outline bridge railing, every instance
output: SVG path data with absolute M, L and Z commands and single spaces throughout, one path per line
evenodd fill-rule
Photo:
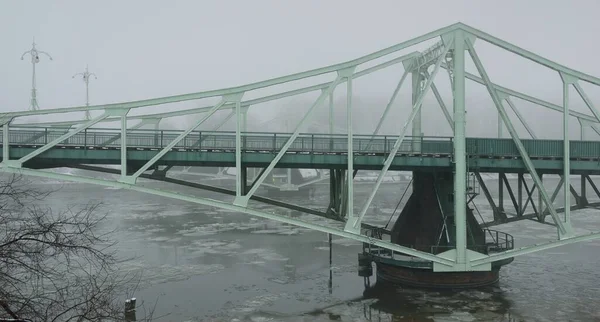
M 466 141 L 467 154 L 472 155 L 484 155 L 492 157 L 511 157 L 520 156 L 518 149 L 512 139 L 482 138 L 467 138 Z M 543 158 L 561 158 L 563 154 L 563 140 L 532 140 L 526 139 L 521 140 L 525 149 L 530 157 Z M 570 154 L 572 159 L 573 158 L 600 159 L 600 142 L 594 141 L 570 141 Z
M 495 230 L 487 229 L 483 229 L 484 237 L 483 243 L 470 244 L 467 248 L 484 254 L 495 253 L 514 249 L 514 240 L 513 236 L 507 233 Z M 431 253 L 436 254 L 442 253 L 446 251 L 454 248 L 454 246 L 448 245 L 434 245 L 429 247 Z
M 289 148 L 289 152 L 322 153 L 345 153 L 347 149 L 347 137 L 342 134 L 329 135 L 304 133 L 299 135 Z M 174 149 L 223 150 L 235 150 L 235 132 L 215 132 L 193 131 L 176 145 Z M 466 138 L 466 150 L 468 155 L 492 157 L 519 157 L 520 155 L 512 139 L 478 138 Z M 60 143 L 59 145 L 98 148 L 120 147 L 120 132 L 114 129 L 87 129 Z M 406 137 L 398 152 L 400 154 L 416 153 L 449 155 L 453 153 L 452 137 Z M 166 146 L 178 137 L 183 131 L 169 130 L 147 130 L 138 129 L 127 131 L 127 147 L 160 149 Z M 12 127 L 9 132 L 10 145 L 28 145 L 39 146 L 49 143 L 66 133 L 66 129 L 50 128 L 18 128 Z M 270 133 L 250 132 L 242 134 L 242 149 L 246 151 L 279 151 L 291 136 L 289 133 Z M 354 135 L 353 148 L 356 153 L 365 153 L 388 154 L 396 140 L 395 136 Z M 530 157 L 535 158 L 562 158 L 563 150 L 563 140 L 521 140 Z M 570 141 L 571 159 L 596 159 L 600 161 L 600 141 Z M 420 142 L 420 151 L 416 151 L 412 144 L 416 141 Z M 3 139 L 0 134 L 0 144 Z
M 309 134 L 300 134 L 293 142 L 288 151 L 293 152 L 330 153 L 343 153 L 347 151 L 347 135 Z M 235 132 L 213 132 L 193 131 L 173 147 L 177 149 L 224 150 L 235 150 Z M 99 147 L 120 147 L 121 142 L 119 131 L 108 129 L 87 129 L 58 144 L 62 146 Z M 127 146 L 131 147 L 160 149 L 174 141 L 182 132 L 171 130 L 127 130 Z M 65 133 L 65 129 L 42 128 L 38 129 L 32 128 L 24 129 L 12 128 L 9 133 L 9 141 L 11 145 L 43 145 L 56 139 Z M 288 133 L 267 133 L 254 132 L 250 133 L 242 133 L 242 150 L 279 151 L 292 135 Z M 452 150 L 451 138 L 435 137 L 407 137 L 401 145 L 398 153 L 414 153 L 413 142 L 419 142 L 423 153 L 439 153 L 450 154 Z M 353 141 L 354 151 L 362 153 L 373 153 L 384 154 L 391 150 L 396 140 L 394 136 L 383 136 L 355 135 Z

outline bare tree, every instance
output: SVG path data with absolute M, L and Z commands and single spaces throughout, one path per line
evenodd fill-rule
M 113 321 L 124 320 L 123 299 L 125 289 L 136 277 L 118 273 L 118 261 L 107 233 L 101 233 L 99 227 L 106 216 L 98 213 L 98 205 L 88 205 L 78 210 L 71 209 L 57 213 L 34 204 L 47 197 L 52 191 L 39 191 L 26 182 L 22 176 L 12 175 L 0 177 L 0 321 Z

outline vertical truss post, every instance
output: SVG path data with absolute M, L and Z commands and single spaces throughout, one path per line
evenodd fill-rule
M 272 170 L 296 139 L 305 123 L 312 118 L 314 110 L 319 106 L 322 105 L 325 99 L 341 81 L 339 73 L 335 80 L 331 82 L 327 88 L 322 90 L 321 94 L 305 115 L 297 126 L 294 132 L 287 141 L 264 171 L 263 174 L 258 177 L 246 195 L 236 196 L 233 204 L 237 206 L 246 207 L 250 198 L 266 178 L 266 177 Z
M 541 183 L 539 177 L 531 160 L 509 118 L 497 94 L 497 92 L 489 78 L 474 48 L 469 39 L 467 39 L 466 42 L 469 53 L 488 91 L 492 98 L 497 109 L 501 114 L 503 121 L 516 145 L 528 171 L 533 179 L 537 187 L 542 194 L 544 200 L 547 205 L 554 222 L 557 225 L 558 233 L 560 239 L 569 238 L 573 236 L 573 233 L 571 227 L 565 225 L 563 221 L 561 220 L 548 195 Z
M 127 175 L 127 116 L 129 109 L 122 110 L 120 115 L 121 119 L 121 179 L 124 179 Z
M 347 171 L 346 175 L 347 177 L 346 181 L 347 195 L 347 223 L 355 220 L 353 199 L 354 195 L 353 189 L 354 167 L 353 136 L 353 122 L 352 99 L 352 77 L 354 73 L 355 67 L 346 69 L 339 72 L 339 77 L 346 78 L 347 88 L 347 140 Z M 359 229 L 358 233 L 360 233 L 360 225 Z
M 236 151 L 235 149 L 236 181 L 236 198 L 238 198 L 247 192 L 244 190 L 243 183 L 242 164 L 241 156 L 242 150 L 242 143 L 241 134 L 243 126 L 243 118 L 241 108 L 241 96 L 239 99 L 235 101 L 236 126 L 235 139 Z
M 241 130 L 242 132 L 246 132 L 247 130 L 247 115 L 249 108 L 249 106 L 244 106 L 246 107 L 241 108 L 242 118 L 242 123 Z M 238 103 L 236 101 L 236 107 Z M 240 103 L 241 105 L 241 102 Z
M 586 207 L 589 203 L 587 199 L 586 184 L 586 180 L 584 175 L 581 175 L 580 178 L 580 206 L 582 207 Z
M 584 129 L 584 125 L 581 118 L 577 118 L 578 122 L 580 126 L 580 140 L 583 141 L 585 136 Z
M 517 217 L 518 217 L 522 216 L 524 212 L 523 205 L 523 190 L 524 174 L 520 171 L 517 176 L 517 200 L 518 204 L 517 213 Z
M 247 167 L 246 168 L 245 166 L 241 168 L 241 171 L 239 175 L 236 174 L 236 178 L 237 176 L 241 177 L 241 188 L 242 194 L 243 194 L 247 193 L 248 187 L 247 172 L 248 174 Z
M 466 125 L 465 92 L 465 35 L 463 31 L 459 29 L 455 34 L 453 57 L 454 111 L 454 132 L 453 147 L 455 167 L 454 182 L 454 205 L 456 249 L 456 260 L 457 264 L 467 264 L 466 200 L 466 185 L 467 175 L 466 170 L 467 166 L 466 153 Z
M 503 175 L 504 174 L 500 172 L 499 174 L 498 172 L 498 195 L 499 193 L 498 207 L 499 211 L 504 213 L 504 189 L 503 184 L 504 182 L 502 177 Z
M 238 198 L 244 194 L 242 185 L 241 162 L 241 149 L 242 151 L 241 142 L 242 142 L 241 137 L 242 118 L 240 108 L 241 102 L 236 102 L 235 107 L 236 120 L 235 143 L 236 150 L 235 151 L 236 179 L 235 177 L 236 187 L 236 198 Z M 219 168 L 219 173 L 221 170 Z
M 538 211 L 537 215 L 538 221 L 540 221 L 541 223 L 543 216 L 543 202 L 542 195 L 538 187 Z M 543 173 L 540 173 L 540 181 L 542 184 L 543 187 Z
M 333 90 L 329 95 L 328 99 L 329 107 L 329 133 L 331 136 L 334 132 L 334 105 Z
M 569 75 L 562 73 L 560 74 L 563 84 L 563 149 L 563 175 L 564 179 L 563 184 L 564 212 L 564 221 L 567 226 L 571 226 L 570 201 L 571 194 L 570 187 L 570 152 L 569 129 L 569 88 L 570 84 L 573 84 L 577 81 Z
M 375 195 L 383 180 L 383 179 L 396 155 L 405 137 L 408 127 L 413 121 L 416 115 L 419 111 L 425 96 L 431 87 L 433 80 L 437 74 L 444 59 L 445 54 L 449 51 L 454 41 L 454 38 L 450 37 L 445 42 L 445 46 L 443 52 L 439 58 L 438 58 L 430 78 L 428 78 L 426 83 L 417 100 L 411 109 L 411 113 L 409 116 L 384 163 L 383 167 L 379 174 L 376 182 L 367 200 L 363 206 L 358 217 L 353 220 L 349 219 L 346 223 L 345 230 L 347 231 L 356 233 L 360 231 L 361 223 Z
M 3 135 L 3 149 L 2 154 L 3 156 L 2 163 L 7 164 L 7 160 L 8 162 L 10 160 L 9 151 L 10 140 L 9 135 L 9 128 L 10 120 L 4 120 L 5 123 L 2 125 Z

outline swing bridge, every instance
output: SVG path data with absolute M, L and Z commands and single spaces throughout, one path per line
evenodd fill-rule
M 498 268 L 516 257 L 564 245 L 600 238 L 600 231 L 576 235 L 570 215 L 580 208 L 594 208 L 600 204 L 588 202 L 586 188 L 590 186 L 600 199 L 600 192 L 591 178 L 600 174 L 600 141 L 583 141 L 584 129 L 600 133 L 600 113 L 581 85 L 600 86 L 600 79 L 558 64 L 472 27 L 458 23 L 347 62 L 240 86 L 173 96 L 110 104 L 11 112 L 1 114 L 2 172 L 12 173 L 126 189 L 256 216 L 363 242 L 363 253 L 359 255 L 359 276 L 370 276 L 370 262 L 377 262 L 378 272 L 390 279 L 410 279 L 418 285 L 421 277 L 409 277 L 396 269 L 400 267 L 448 276 L 465 284 L 478 284 L 497 279 Z M 476 42 L 490 44 L 552 70 L 562 85 L 563 104 L 559 105 L 494 83 L 479 57 Z M 319 169 L 330 183 L 330 201 L 326 209 L 320 210 L 255 195 L 259 186 L 269 184 L 267 177 L 276 168 L 289 169 Z M 396 66 L 401 64 L 404 69 L 373 133 L 353 133 L 353 84 L 357 79 Z M 246 118 L 249 110 L 260 109 L 260 105 L 308 93 L 318 96 L 290 133 L 247 131 Z M 412 193 L 390 229 L 367 224 L 365 217 L 388 171 L 412 171 Z M 466 82 L 483 87 L 492 99 L 495 113 L 508 132 L 509 138 L 466 137 Z M 525 219 L 555 227 L 557 239 L 515 249 L 512 236 L 488 227 Z M 543 107 L 562 116 L 562 138 L 552 140 L 538 137 L 522 116 L 514 98 Z M 235 190 L 169 176 L 171 167 L 215 167 L 235 169 Z M 432 92 L 453 135 L 446 137 L 424 135 L 421 111 L 426 95 Z M 412 80 L 412 101 L 394 135 L 380 135 L 381 127 L 409 75 Z M 231 195 L 230 201 L 215 200 L 140 185 L 139 178 L 155 180 Z M 354 175 L 363 170 L 380 172 L 364 204 L 354 205 Z M 330 219 L 325 224 L 253 208 L 250 199 Z M 333 116 L 334 92 L 338 88 L 346 93 L 346 133 L 334 133 Z M 211 99 L 216 101 L 206 106 L 156 113 L 145 112 L 144 108 L 193 100 L 206 101 Z M 493 212 L 493 222 L 478 222 L 469 204 L 480 193 L 485 197 Z M 316 133 L 305 132 L 317 109 L 326 109 L 329 104 L 329 129 Z M 30 122 L 28 116 L 81 115 L 86 112 L 100 114 L 89 119 L 55 122 Z M 62 167 L 117 174 L 113 179 L 94 178 L 77 174 L 63 174 L 47 170 Z M 449 76 L 452 110 L 448 108 L 434 80 L 442 70 Z M 170 118 L 196 116 L 192 124 L 178 130 L 160 129 L 160 122 Z M 572 87 L 590 111 L 584 114 L 570 108 L 569 92 Z M 498 196 L 492 195 L 481 174 L 498 174 Z M 205 129 L 202 125 L 212 116 L 223 111 L 227 116 L 215 128 Z M 543 178 L 551 175 L 561 177 L 558 186 L 551 194 L 544 188 Z M 521 138 L 509 116 L 507 105 L 527 131 L 529 138 Z M 579 120 L 582 136 L 578 138 L 569 137 L 569 120 Z M 220 131 L 219 127 L 230 120 L 235 123 L 235 131 Z M 469 56 L 478 73 L 468 73 L 464 65 Z M 571 183 L 571 176 L 581 176 L 579 193 Z M 512 189 L 506 174 L 517 176 L 517 189 Z M 504 207 L 505 191 L 510 197 L 514 212 Z M 554 202 L 561 192 L 566 205 L 559 209 Z M 291 90 L 280 90 L 277 86 L 304 82 Z M 249 95 L 265 89 L 274 89 L 269 95 Z M 424 43 L 431 46 L 421 51 L 413 49 Z M 533 213 L 524 213 L 529 205 L 533 206 Z M 572 193 L 577 204 L 570 205 Z M 311 80 L 327 78 L 325 82 Z

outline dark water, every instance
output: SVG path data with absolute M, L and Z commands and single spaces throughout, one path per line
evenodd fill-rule
M 55 207 L 98 201 L 103 203 L 101 210 L 109 214 L 107 228 L 116 228 L 119 251 L 122 256 L 136 258 L 123 266 L 123 270 L 142 270 L 144 278 L 135 296 L 149 308 L 156 302 L 155 316 L 162 316 L 158 321 L 478 321 L 600 321 L 600 282 L 598 241 L 575 244 L 516 258 L 514 262 L 501 270 L 501 280 L 498 285 L 484 289 L 455 292 L 438 292 L 397 288 L 393 289 L 376 287 L 366 292 L 363 279 L 357 275 L 357 254 L 360 250 L 360 243 L 333 236 L 332 288 L 329 287 L 329 248 L 326 234 L 226 211 L 133 192 L 80 184 L 66 184 L 46 202 Z M 513 234 L 517 247 L 557 238 L 553 227 L 526 220 L 494 228 Z M 405 188 L 405 184 L 383 184 L 367 218 L 369 222 L 385 225 Z M 587 209 L 574 212 L 572 218 L 578 233 L 600 230 L 599 210 Z M 328 201 L 328 185 L 320 185 L 314 198 L 299 197 L 291 198 L 291 202 L 322 209 Z M 194 191 L 161 183 L 151 183 L 151 187 L 175 189 L 184 193 L 224 200 L 229 198 L 210 193 Z M 357 212 L 371 189 L 371 184 L 356 185 L 355 203 Z M 489 208 L 484 197 L 480 196 L 475 200 L 484 220 L 490 220 Z M 309 220 L 326 222 L 309 216 L 277 209 L 290 215 Z M 558 180 L 545 180 L 550 194 Z M 491 192 L 496 195 L 497 181 L 489 180 Z M 257 204 L 251 204 L 266 211 L 276 211 L 273 207 Z M 588 187 L 588 198 L 593 202 L 593 191 Z M 370 285 L 377 285 L 372 276 Z M 580 183 L 574 182 L 577 190 Z

